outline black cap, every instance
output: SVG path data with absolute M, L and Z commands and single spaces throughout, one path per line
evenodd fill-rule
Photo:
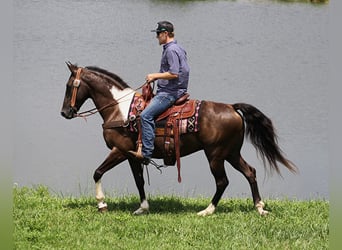
M 157 32 L 157 33 L 166 31 L 171 33 L 172 32 L 174 31 L 173 24 L 167 21 L 160 21 L 162 22 L 158 22 L 158 25 L 156 29 L 155 30 L 151 30 L 151 32 Z

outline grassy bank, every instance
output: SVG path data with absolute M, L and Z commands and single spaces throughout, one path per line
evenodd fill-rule
M 15 249 L 302 249 L 327 249 L 329 231 L 328 227 L 329 215 L 329 203 L 325 201 L 308 201 L 266 200 L 266 207 L 271 213 L 266 217 L 259 216 L 253 207 L 251 199 L 225 199 L 221 201 L 214 215 L 207 217 L 199 217 L 195 214 L 206 207 L 211 200 L 202 198 L 183 198 L 171 196 L 162 196 L 150 197 L 150 214 L 143 216 L 133 216 L 132 212 L 138 207 L 139 199 L 135 196 L 128 196 L 116 198 L 108 198 L 109 212 L 101 214 L 96 211 L 96 203 L 93 197 L 74 198 L 70 197 L 57 197 L 50 194 L 47 188 L 43 187 L 32 188 L 14 188 L 13 193 L 13 201 L 14 243 Z

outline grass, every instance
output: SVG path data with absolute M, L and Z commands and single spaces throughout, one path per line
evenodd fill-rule
M 142 216 L 133 216 L 132 212 L 138 208 L 139 200 L 137 196 L 126 196 L 115 198 L 107 198 L 110 212 L 98 214 L 94 197 L 59 197 L 51 194 L 46 187 L 41 186 L 33 188 L 14 188 L 13 195 L 14 249 L 202 249 L 328 249 L 329 227 L 329 202 L 321 200 L 303 201 L 279 200 L 266 200 L 266 207 L 271 213 L 265 217 L 259 216 L 253 207 L 251 199 L 222 199 L 214 215 L 207 217 L 200 217 L 195 214 L 206 207 L 211 201 L 206 198 L 184 198 L 172 196 L 157 196 L 149 198 L 150 208 L 150 214 Z

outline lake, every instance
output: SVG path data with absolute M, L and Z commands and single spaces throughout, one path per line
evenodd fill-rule
M 328 5 L 289 3 L 268 0 L 258 1 L 247 0 L 227 1 L 170 1 L 104 0 L 92 1 L 67 0 L 35 1 L 13 0 L 13 94 L 15 114 L 13 127 L 14 137 L 13 183 L 20 186 L 45 185 L 58 194 L 69 195 L 94 194 L 93 173 L 109 153 L 102 137 L 102 121 L 99 115 L 90 116 L 86 121 L 82 119 L 65 120 L 60 114 L 66 83 L 70 75 L 65 60 L 83 66 L 96 65 L 119 75 L 134 89 L 142 84 L 147 73 L 158 71 L 162 48 L 158 44 L 155 34 L 149 31 L 155 28 L 158 21 L 169 20 L 175 25 L 176 40 L 187 50 L 189 63 L 191 68 L 189 90 L 192 98 L 229 103 L 244 102 L 252 104 L 272 119 L 278 133 L 280 145 L 287 157 L 297 165 L 300 171 L 298 175 L 291 174 L 285 168 L 281 168 L 283 177 L 266 175 L 261 161 L 248 140 L 243 146 L 242 155 L 257 171 L 261 197 L 278 198 L 286 197 L 300 199 L 329 198 L 328 87 Z M 149 170 L 150 186 L 145 172 L 147 194 L 174 194 L 182 196 L 200 196 L 211 197 L 215 190 L 215 182 L 202 151 L 182 159 L 182 183 L 178 185 L 176 167 L 167 167 L 162 174 L 151 166 Z M 138 194 L 128 163 L 124 162 L 105 174 L 102 180 L 106 194 L 113 195 Z M 248 181 L 226 162 L 226 170 L 230 183 L 223 197 L 251 197 Z M 82 109 L 94 108 L 90 100 Z

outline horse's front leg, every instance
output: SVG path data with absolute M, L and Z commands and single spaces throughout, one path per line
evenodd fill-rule
M 136 161 L 132 159 L 129 159 L 130 166 L 135 180 L 136 185 L 138 189 L 140 198 L 140 207 L 135 211 L 132 213 L 135 215 L 147 214 L 149 211 L 149 206 L 148 202 L 146 198 L 144 187 L 145 181 L 144 183 L 143 170 L 143 165 Z
M 96 190 L 96 196 L 95 196 L 98 203 L 98 209 L 100 212 L 107 211 L 107 204 L 104 202 L 105 196 L 102 188 L 101 179 L 104 173 L 111 169 L 128 158 L 117 148 L 115 146 L 111 151 L 107 158 L 105 160 L 96 170 L 93 177 L 95 182 Z
M 107 211 L 107 203 L 104 202 L 105 196 L 103 192 L 101 181 L 101 179 L 99 179 L 95 184 L 96 195 L 95 196 L 98 203 L 98 211 L 103 212 Z

